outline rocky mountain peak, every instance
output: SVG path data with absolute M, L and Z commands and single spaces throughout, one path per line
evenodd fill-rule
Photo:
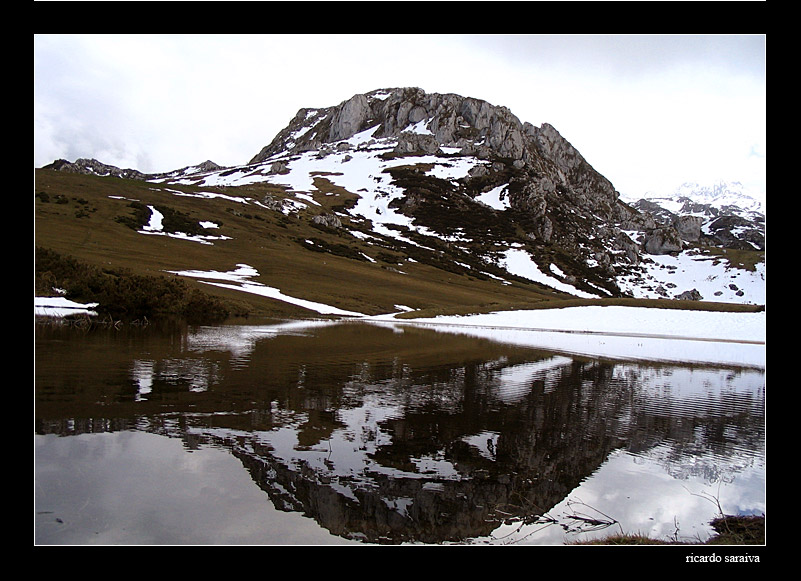
M 471 272 L 495 275 L 519 257 L 542 275 L 588 296 L 622 296 L 641 283 L 644 269 L 656 268 L 650 257 L 680 254 L 692 245 L 714 244 L 749 250 L 764 248 L 764 235 L 759 233 L 759 224 L 745 232 L 740 216 L 716 210 L 714 224 L 685 202 L 683 209 L 667 207 L 659 199 L 625 203 L 610 181 L 598 172 L 556 128 L 546 122 L 538 127 L 517 118 L 508 108 L 479 99 L 448 93 L 428 93 L 417 87 L 378 89 L 353 96 L 335 106 L 320 108 L 303 107 L 269 143 L 245 165 L 225 169 L 210 161 L 164 174 L 147 175 L 102 165 L 94 160 L 57 161 L 48 168 L 176 183 L 229 188 L 265 182 L 276 188 L 255 203 L 274 212 L 289 213 L 342 233 L 358 230 L 360 236 L 383 237 L 394 251 L 407 252 L 391 245 L 414 237 L 426 239 L 425 247 L 447 249 L 448 257 L 428 257 L 439 268 L 464 268 L 472 260 Z M 337 209 L 319 210 L 317 180 L 355 197 Z M 717 188 L 705 201 L 726 199 L 724 188 Z
M 106 164 L 94 159 L 80 158 L 74 162 L 70 162 L 66 160 L 62 159 L 57 160 L 50 164 L 44 166 L 44 169 L 51 169 L 68 173 L 91 174 L 102 176 L 110 176 L 131 179 L 145 179 L 146 174 L 134 169 L 122 169 L 118 167 Z
M 596 286 L 604 286 L 615 269 L 639 263 L 639 248 L 618 226 L 635 229 L 648 224 L 650 219 L 621 202 L 612 184 L 589 164 L 573 145 L 548 123 L 538 127 L 517 118 L 508 108 L 479 99 L 452 94 L 428 93 L 415 87 L 376 90 L 355 95 L 336 106 L 319 109 L 302 108 L 282 131 L 251 160 L 250 164 L 274 163 L 278 157 L 312 151 L 333 151 L 353 146 L 346 141 L 358 136 L 370 135 L 359 145 L 367 148 L 372 140 L 393 141 L 392 155 L 410 157 L 435 154 L 443 159 L 469 158 L 482 161 L 447 192 L 441 190 L 443 184 L 419 184 L 398 207 L 421 224 L 427 224 L 438 232 L 446 228 L 441 221 L 434 228 L 431 217 L 433 204 L 457 207 L 495 188 L 503 188 L 503 194 L 518 227 L 523 229 L 527 240 L 537 245 L 543 261 L 559 260 L 554 256 L 571 257 L 559 267 L 572 280 L 587 279 L 587 271 L 575 264 L 592 264 L 597 276 Z M 616 294 L 613 285 L 607 291 Z
M 524 169 L 540 176 L 551 175 L 541 186 L 549 191 L 560 183 L 574 188 L 578 203 L 595 203 L 600 208 L 614 204 L 619 196 L 610 182 L 596 172 L 574 147 L 551 125 L 546 123 L 539 127 L 520 121 L 507 107 L 491 104 L 484 100 L 452 94 L 425 93 L 421 88 L 379 89 L 356 95 L 336 106 L 320 109 L 302 108 L 281 132 L 248 163 L 255 164 L 281 153 L 313 150 L 351 138 L 356 134 L 372 128 L 372 138 L 397 138 L 396 153 L 403 154 L 442 152 L 444 148 L 452 152 L 500 162 L 519 170 Z
M 285 150 L 304 151 L 346 139 L 369 128 L 374 128 L 373 138 L 406 138 L 404 147 L 409 148 L 409 139 L 416 139 L 415 144 L 425 150 L 433 150 L 437 147 L 471 148 L 486 156 L 490 151 L 500 156 L 516 160 L 524 159 L 527 153 L 524 125 L 505 107 L 492 105 L 483 100 L 451 94 L 426 93 L 420 88 L 397 88 L 377 90 L 354 96 L 336 106 L 319 109 L 302 108 L 283 131 L 249 162 L 256 163 Z M 427 139 L 414 138 L 416 134 Z

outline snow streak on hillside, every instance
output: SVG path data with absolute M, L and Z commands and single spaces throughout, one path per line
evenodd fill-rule
M 405 192 L 393 184 L 387 169 L 413 164 L 427 169 L 427 175 L 453 181 L 464 177 L 473 169 L 488 162 L 472 156 L 460 156 L 458 148 L 443 148 L 443 152 L 452 156 L 424 155 L 409 157 L 381 156 L 394 150 L 397 142 L 394 138 L 378 139 L 373 137 L 375 127 L 333 144 L 326 151 L 284 152 L 257 164 L 193 175 L 171 183 L 208 187 L 233 187 L 261 183 L 284 186 L 291 195 L 282 201 L 282 211 L 287 214 L 321 205 L 315 198 L 338 195 L 319 190 L 315 185 L 314 178 L 322 178 L 361 197 L 355 206 L 339 216 L 358 222 L 371 223 L 373 233 L 420 246 L 419 235 L 444 239 L 443 235 L 431 231 L 391 206 L 392 202 L 403 197 Z M 695 288 L 700 293 L 702 300 L 759 304 L 765 304 L 765 264 L 759 264 L 755 272 L 731 268 L 723 261 L 715 261 L 692 252 L 683 252 L 678 255 L 648 256 L 641 266 L 642 274 L 618 277 L 619 287 L 636 298 L 673 297 Z M 521 249 L 512 247 L 499 257 L 484 257 L 488 261 L 495 261 L 510 273 L 583 297 L 595 297 L 566 284 L 557 276 L 559 272 L 545 272 Z M 741 203 L 749 198 L 735 186 L 701 189 L 704 203 L 728 204 Z M 507 183 L 479 196 L 478 201 L 498 211 L 506 211 L 510 208 L 505 195 Z M 194 194 L 203 197 L 223 197 L 243 203 L 265 206 L 262 201 L 209 192 Z M 674 198 L 658 201 L 676 213 L 684 202 Z M 418 133 L 427 133 L 423 121 L 405 128 Z M 686 184 L 677 195 L 700 190 L 698 185 Z M 407 229 L 417 234 L 418 243 L 403 234 L 398 229 Z M 451 243 L 468 242 L 469 238 L 453 236 L 447 238 Z M 369 243 L 369 237 L 362 232 L 352 231 L 353 235 Z
M 415 230 L 424 235 L 436 235 L 423 228 L 416 227 L 411 219 L 390 207 L 390 202 L 403 196 L 405 192 L 391 184 L 391 179 L 385 169 L 411 164 L 433 164 L 429 174 L 443 179 L 457 179 L 464 176 L 471 169 L 482 162 L 475 157 L 441 158 L 434 155 L 414 157 L 411 161 L 407 158 L 381 159 L 380 154 L 391 152 L 397 142 L 393 139 L 376 140 L 371 137 L 376 128 L 371 128 L 335 145 L 332 151 L 326 155 L 315 150 L 296 154 L 279 154 L 255 166 L 244 166 L 232 171 L 217 172 L 183 180 L 179 183 L 210 187 L 226 186 L 233 187 L 265 182 L 285 186 L 294 194 L 296 207 L 320 205 L 314 201 L 314 196 L 325 195 L 314 186 L 314 177 L 324 177 L 335 185 L 360 195 L 361 199 L 355 208 L 350 211 L 351 215 L 372 221 L 375 231 L 385 235 L 396 236 L 397 232 L 386 227 L 390 225 L 401 225 Z M 270 167 L 277 163 L 285 164 L 285 169 L 278 173 L 270 173 Z M 286 212 L 295 210 L 291 205 Z
M 474 156 L 443 157 L 432 155 L 383 159 L 380 154 L 392 152 L 397 143 L 395 139 L 375 139 L 372 135 L 377 128 L 371 128 L 333 145 L 330 153 L 322 154 L 316 150 L 297 154 L 281 153 L 258 164 L 189 177 L 171 183 L 204 187 L 232 187 L 263 183 L 285 186 L 293 197 L 283 203 L 283 211 L 288 214 L 304 208 L 311 209 L 320 205 L 314 197 L 337 195 L 320 191 L 314 184 L 314 177 L 326 178 L 334 185 L 361 196 L 355 206 L 349 210 L 347 216 L 352 220 L 372 223 L 372 232 L 410 244 L 418 244 L 392 226 L 400 226 L 420 235 L 455 242 L 469 242 L 467 238 L 456 236 L 446 237 L 417 224 L 412 219 L 393 208 L 390 203 L 403 197 L 405 192 L 391 183 L 392 178 L 385 170 L 395 167 L 410 165 L 431 167 L 426 173 L 437 178 L 454 181 L 466 176 L 474 167 L 489 163 Z M 510 273 L 580 296 L 592 296 L 562 282 L 550 273 L 541 271 L 524 251 L 511 247 L 499 261 Z M 477 201 L 503 212 L 510 207 L 504 193 L 507 185 L 501 185 L 479 196 Z M 421 122 L 408 128 L 420 134 L 426 131 Z M 443 153 L 458 154 L 458 148 L 443 148 Z M 353 235 L 365 241 L 363 232 L 351 231 Z M 281 166 L 281 173 L 273 173 L 271 168 Z M 257 199 L 248 202 L 263 206 Z

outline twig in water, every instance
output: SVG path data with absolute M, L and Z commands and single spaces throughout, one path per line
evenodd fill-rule
M 586 532 L 604 529 L 617 523 L 623 533 L 622 527 L 618 521 L 581 501 L 576 502 L 568 499 L 567 505 L 575 513 L 571 515 L 567 515 L 567 518 L 589 525 L 589 529 L 585 528 L 582 532 Z M 575 506 L 583 506 L 593 511 L 605 519 L 604 520 L 587 515 L 587 516 L 580 514 L 575 511 Z

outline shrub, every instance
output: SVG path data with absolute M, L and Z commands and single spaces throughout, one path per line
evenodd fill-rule
M 152 318 L 162 315 L 180 315 L 192 321 L 218 321 L 228 316 L 229 310 L 222 301 L 195 288 L 190 288 L 183 279 L 163 276 L 145 276 L 135 274 L 126 269 L 99 268 L 59 254 L 49 249 L 37 247 L 35 253 L 35 293 L 47 296 L 52 294 L 54 288 L 64 289 L 66 298 L 81 302 L 99 302 L 98 312 L 122 319 L 147 317 Z
M 160 206 L 153 206 L 163 216 L 162 221 L 162 226 L 164 231 L 172 233 L 179 232 L 191 235 L 199 235 L 205 233 L 205 229 L 199 224 L 199 221 L 184 213 L 167 206 Z M 139 230 L 149 223 L 151 215 L 151 210 L 145 205 L 140 202 L 134 201 L 129 204 L 129 207 L 134 209 L 134 215 L 118 216 L 116 219 L 117 222 L 125 225 L 135 230 Z

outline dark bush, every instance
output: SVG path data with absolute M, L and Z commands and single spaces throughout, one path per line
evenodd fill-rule
M 199 235 L 207 232 L 199 223 L 199 221 L 184 213 L 167 206 L 158 205 L 153 207 L 163 216 L 162 223 L 163 231 L 171 233 L 181 232 L 192 235 Z M 134 215 L 118 216 L 116 219 L 117 222 L 125 225 L 135 230 L 139 230 L 149 223 L 152 212 L 146 205 L 136 201 L 129 203 L 129 207 L 134 209 Z
M 59 254 L 49 249 L 35 248 L 35 292 L 43 296 L 51 296 L 56 288 L 64 290 L 66 298 L 80 302 L 98 302 L 97 312 L 121 319 L 131 319 L 145 317 L 153 318 L 162 315 L 179 315 L 193 321 L 206 321 L 211 322 L 223 319 L 229 315 L 228 309 L 222 301 L 195 288 L 191 288 L 183 279 L 163 276 L 146 276 L 134 274 L 126 269 L 115 269 L 99 268 Z

